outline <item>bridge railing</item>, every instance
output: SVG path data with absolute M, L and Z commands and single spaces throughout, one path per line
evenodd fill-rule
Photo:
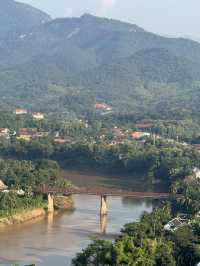
M 172 194 L 168 193 L 145 192 L 138 192 L 130 191 L 118 190 L 101 187 L 74 187 L 62 188 L 58 187 L 42 186 L 38 191 L 38 192 L 46 194 L 51 193 L 59 193 L 67 195 L 74 194 L 84 194 L 102 196 L 102 195 L 109 196 L 118 196 L 125 197 L 144 198 L 153 198 L 157 199 L 162 198 L 168 198 L 172 196 Z

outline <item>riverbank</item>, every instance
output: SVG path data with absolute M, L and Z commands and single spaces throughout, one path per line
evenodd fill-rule
M 18 211 L 17 213 L 9 216 L 0 218 L 0 228 L 3 228 L 9 226 L 21 224 L 28 222 L 33 221 L 39 218 L 44 218 L 48 215 L 47 208 L 43 207 L 45 208 L 39 207 L 41 208 L 38 208 L 23 210 Z M 74 204 L 72 197 L 60 196 L 56 196 L 54 199 L 54 206 L 55 210 L 60 211 L 71 211 L 75 209 Z
M 46 212 L 44 208 L 34 208 L 36 209 L 28 210 L 24 210 L 20 212 L 15 214 L 8 217 L 6 217 L 0 218 L 0 228 L 8 226 L 20 224 L 34 220 L 40 217 L 44 217 L 46 216 Z
M 4 265 L 8 266 L 16 264 L 21 265 L 30 265 L 35 263 L 38 266 L 71 265 L 71 259 L 79 252 L 86 247 L 91 241 L 91 237 L 97 237 L 102 236 L 102 231 L 99 214 L 99 207 L 100 201 L 99 197 L 88 195 L 74 195 L 73 198 L 76 207 L 75 211 L 59 211 L 54 214 L 56 215 L 50 215 L 19 225 L 9 226 L 0 231 L 1 236 L 0 247 L 0 265 Z M 150 200 L 126 199 L 119 197 L 114 198 L 110 197 L 108 200 L 109 208 L 108 219 L 107 223 L 106 236 L 103 235 L 107 240 L 119 234 L 121 229 L 125 223 L 129 223 L 138 220 L 144 211 L 148 212 L 152 212 L 152 205 Z

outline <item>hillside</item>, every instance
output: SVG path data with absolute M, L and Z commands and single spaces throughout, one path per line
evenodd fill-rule
M 41 11 L 26 4 L 16 2 L 12 0 L 1 0 L 0 5 L 0 40 L 6 38 L 8 38 L 8 35 L 11 35 L 23 34 L 27 31 L 34 27 L 42 24 L 45 23 L 51 19 L 50 16 Z
M 9 0 L 1 0 L 0 5 L 0 26 L 1 49 L 0 58 L 0 91 L 3 99 L 2 108 L 12 108 L 19 105 L 28 107 L 33 109 L 74 111 L 79 113 L 92 112 L 94 102 L 99 101 L 106 102 L 112 106 L 114 111 L 156 114 L 174 113 L 186 113 L 192 116 L 194 111 L 198 112 L 199 83 L 200 77 L 200 44 L 191 40 L 176 38 L 166 38 L 146 31 L 136 25 L 109 19 L 101 18 L 86 14 L 78 18 L 66 18 L 51 20 L 49 16 L 42 12 L 29 6 Z M 196 98 L 192 103 L 191 98 Z M 7 12 L 8 16 L 2 15 Z
M 184 116 L 185 112 L 191 112 L 194 108 L 196 113 L 200 108 L 194 104 L 198 99 L 200 79 L 200 64 L 191 61 L 187 59 L 178 57 L 166 50 L 155 48 L 138 52 L 132 56 L 121 60 L 113 64 L 100 66 L 90 70 L 82 72 L 79 76 L 75 76 L 72 82 L 73 86 L 81 88 L 77 97 L 81 98 L 87 94 L 94 98 L 100 102 L 106 102 L 111 105 L 117 110 L 125 112 L 142 113 L 144 114 L 149 112 L 154 115 L 163 115 L 175 112 L 179 117 L 181 111 Z M 69 96 L 66 101 L 69 103 Z M 89 93 L 87 89 L 86 92 L 84 88 L 89 89 Z

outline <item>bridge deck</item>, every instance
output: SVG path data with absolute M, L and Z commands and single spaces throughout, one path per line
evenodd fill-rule
M 101 196 L 121 197 L 140 198 L 164 199 L 168 198 L 172 195 L 169 193 L 165 193 L 145 192 L 137 192 L 129 191 L 117 190 L 105 188 L 86 188 L 82 187 L 66 188 L 43 187 L 40 191 L 42 193 L 48 194 L 49 193 L 60 193 L 65 195 L 82 194 L 92 195 Z

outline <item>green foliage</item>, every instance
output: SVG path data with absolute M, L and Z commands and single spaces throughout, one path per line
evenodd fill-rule
M 51 186 L 67 186 L 71 184 L 62 177 L 58 164 L 55 162 L 47 160 L 43 160 L 35 162 L 28 161 L 6 160 L 0 160 L 0 179 L 4 181 L 9 187 L 14 188 L 23 189 L 27 191 L 36 189 L 41 186 L 45 184 Z
M 199 218 L 192 221 L 192 224 L 181 227 L 174 232 L 167 232 L 164 230 L 164 226 L 171 218 L 171 214 L 169 205 L 167 205 L 162 208 L 154 210 L 151 214 L 145 214 L 141 217 L 140 221 L 125 225 L 120 236 L 113 242 L 99 241 L 95 241 L 79 254 L 77 256 L 73 261 L 73 266 L 101 266 L 105 265 L 122 266 L 128 265 L 133 266 L 139 266 L 143 265 L 152 266 L 181 266 L 196 265 L 200 259 L 200 246 L 199 223 Z
M 171 216 L 171 212 L 170 208 L 167 204 L 163 209 L 157 209 L 150 214 L 146 213 L 143 214 L 141 218 L 141 222 L 139 223 L 132 223 L 125 225 L 122 231 L 123 234 L 127 234 L 132 237 L 134 238 L 135 243 L 139 245 L 143 238 L 148 235 L 149 238 L 153 239 L 161 235 L 161 232 L 163 232 L 163 225 L 164 225 L 170 220 Z
M 200 167 L 200 155 L 190 146 L 185 146 L 176 142 L 157 141 L 154 146 L 151 140 L 146 142 L 145 144 L 134 141 L 125 140 L 124 144 L 114 145 L 110 145 L 110 140 L 100 141 L 95 137 L 95 130 L 83 128 L 81 124 L 76 124 L 77 128 L 73 126 L 69 128 L 67 124 L 60 131 L 62 134 L 72 138 L 68 144 L 62 145 L 57 145 L 54 143 L 52 138 L 46 138 L 39 140 L 34 140 L 30 142 L 19 142 L 11 141 L 10 143 L 4 142 L 0 145 L 0 154 L 4 157 L 19 158 L 24 160 L 47 159 L 57 160 L 68 167 L 75 166 L 88 167 L 106 170 L 112 172 L 125 172 L 133 175 L 146 176 L 151 183 L 154 179 L 159 180 L 170 187 L 173 182 L 177 180 L 182 180 L 191 173 L 191 170 L 195 167 Z M 53 166 L 54 171 L 50 168 L 48 172 L 53 176 L 57 176 L 57 168 Z M 28 162 L 26 162 L 29 171 L 28 176 L 32 174 L 32 165 Z M 45 180 L 45 170 L 41 168 L 38 175 L 42 175 Z
M 0 217 L 10 216 L 18 212 L 29 209 L 34 208 L 40 207 L 44 207 L 46 203 L 43 197 L 43 195 L 39 195 L 36 191 L 44 185 L 60 187 L 66 187 L 72 184 L 62 177 L 59 166 L 56 162 L 48 160 L 43 160 L 35 162 L 28 161 L 6 160 L 0 160 L 0 179 L 4 181 L 9 187 L 9 192 L 4 192 L 0 193 Z M 26 195 L 20 196 L 18 194 L 18 190 L 20 190 L 23 189 Z
M 192 215 L 193 215 L 199 212 L 200 208 L 200 181 L 197 179 L 192 179 L 189 183 L 186 181 L 180 181 L 174 182 L 171 189 L 174 194 L 178 193 L 182 194 L 182 197 L 174 202 L 174 209 L 176 209 L 178 208 L 182 210 L 182 212 L 188 213 Z
M 112 244 L 109 242 L 101 240 L 97 240 L 92 243 L 92 244 L 88 246 L 88 248 L 81 253 L 77 254 L 77 259 L 74 259 L 72 263 L 74 266 L 91 265 L 114 265 L 114 260 L 112 252 L 114 251 Z
M 181 141 L 191 142 L 198 143 L 199 133 L 200 135 L 200 129 L 199 125 L 198 120 L 184 119 L 186 120 L 161 120 L 155 121 L 155 125 L 152 129 L 153 133 L 154 133 L 168 139 L 175 139 Z
M 7 193 L 0 193 L 0 217 L 7 217 L 17 213 L 21 211 L 27 210 L 33 208 L 35 208 L 44 207 L 45 203 L 42 196 L 26 196 L 21 197 L 17 195 L 16 191 L 11 191 Z
M 95 266 L 107 265 L 120 266 L 130 265 L 131 266 L 138 266 L 142 265 L 153 266 L 158 266 L 165 265 L 176 266 L 176 261 L 174 257 L 174 243 L 170 240 L 164 239 L 164 233 L 161 233 L 164 224 L 170 217 L 170 212 L 167 206 L 162 210 L 158 210 L 150 214 L 144 214 L 140 222 L 136 222 L 125 226 L 126 227 L 122 230 L 122 234 L 114 243 L 102 241 L 96 241 L 93 243 L 86 249 L 76 257 L 73 261 L 74 266 L 88 265 Z M 154 226 L 152 225 L 152 221 L 154 222 Z M 157 228 L 155 231 L 155 226 Z

